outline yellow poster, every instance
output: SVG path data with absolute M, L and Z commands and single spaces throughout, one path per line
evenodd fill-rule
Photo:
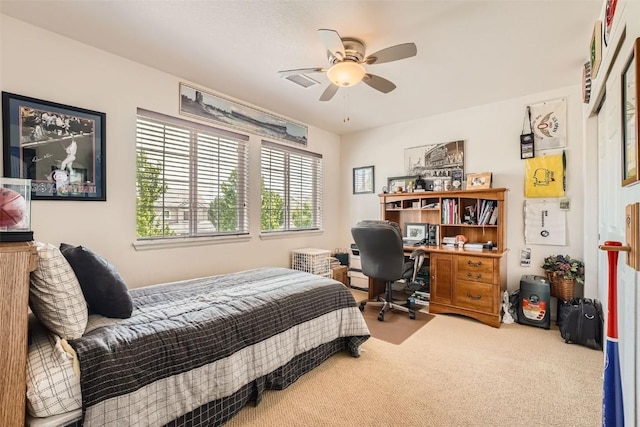
M 564 183 L 565 157 L 564 151 L 562 154 L 552 155 L 548 155 L 531 158 L 525 160 L 525 197 L 530 198 L 555 197 L 563 197 L 565 192 Z

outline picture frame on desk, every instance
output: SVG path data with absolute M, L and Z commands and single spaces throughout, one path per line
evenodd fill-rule
M 638 167 L 640 148 L 640 120 L 638 116 L 640 101 L 640 86 L 638 82 L 640 78 L 640 38 L 637 38 L 634 43 L 633 50 L 623 70 L 621 82 L 622 100 L 622 130 L 623 134 L 622 143 L 622 187 L 635 183 L 639 180 Z
M 412 240 L 424 240 L 427 236 L 427 228 L 428 224 L 424 223 L 405 223 L 405 236 L 403 236 Z
M 466 189 L 475 189 L 473 190 L 482 189 L 487 189 L 491 188 L 492 182 L 492 172 L 485 172 L 483 173 L 471 173 L 467 175 Z
M 405 176 L 391 177 L 387 178 L 387 188 L 389 193 L 407 192 L 407 188 L 410 182 L 416 183 L 415 182 L 418 176 L 413 175 L 411 176 Z

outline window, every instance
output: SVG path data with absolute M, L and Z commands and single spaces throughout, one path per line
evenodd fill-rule
M 262 196 L 261 217 L 261 232 L 276 232 L 306 230 L 319 230 L 322 226 L 322 155 L 262 140 L 261 155 L 261 192 Z
M 136 212 L 137 238 L 141 240 L 228 235 L 248 234 L 247 189 L 248 157 L 248 136 L 235 133 L 140 109 L 137 118 L 136 149 L 136 187 L 137 191 Z M 168 216 L 166 212 L 176 212 Z

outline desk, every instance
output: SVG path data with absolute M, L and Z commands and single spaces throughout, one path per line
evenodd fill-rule
M 459 248 L 447 248 L 432 246 L 405 246 L 404 251 L 407 256 L 416 249 L 423 249 L 430 259 L 430 296 L 429 313 L 453 313 L 468 316 L 494 327 L 500 327 L 501 318 L 500 314 L 502 294 L 506 289 L 506 250 L 501 252 L 488 250 L 476 251 L 470 251 Z M 369 300 L 375 300 L 385 292 L 385 281 L 369 278 Z

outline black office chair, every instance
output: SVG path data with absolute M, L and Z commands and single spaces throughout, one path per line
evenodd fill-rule
M 392 298 L 393 284 L 400 279 L 404 278 L 415 282 L 416 275 L 424 259 L 424 251 L 418 250 L 413 252 L 414 260 L 409 262 L 413 266 L 413 270 L 407 269 L 404 256 L 402 234 L 400 228 L 397 223 L 384 220 L 364 220 L 355 225 L 351 230 L 352 235 L 360 253 L 362 272 L 370 278 L 385 281 L 385 297 L 378 301 L 368 303 L 378 306 L 383 306 L 378 316 L 378 321 L 383 321 L 385 313 L 392 309 L 408 312 L 411 319 L 415 319 L 415 311 L 402 305 L 394 303 Z M 363 311 L 367 301 L 362 301 L 359 310 Z

